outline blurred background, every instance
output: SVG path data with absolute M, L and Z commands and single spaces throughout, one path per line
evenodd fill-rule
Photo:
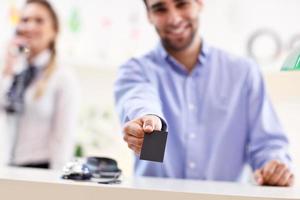
M 59 15 L 61 24 L 61 31 L 58 42 L 59 46 L 58 51 L 61 58 L 71 66 L 79 80 L 81 88 L 81 99 L 80 118 L 77 131 L 77 152 L 85 156 L 95 155 L 100 156 L 107 156 L 117 159 L 126 176 L 132 175 L 133 156 L 122 139 L 118 118 L 114 109 L 113 92 L 113 84 L 116 74 L 119 65 L 131 57 L 141 55 L 156 45 L 157 39 L 155 31 L 148 23 L 144 6 L 142 0 L 65 0 L 55 1 L 51 1 Z M 296 72 L 279 72 L 284 60 L 293 48 L 300 45 L 300 29 L 299 25 L 300 11 L 300 0 L 206 0 L 204 12 L 201 17 L 201 31 L 204 39 L 211 44 L 241 56 L 250 56 L 259 63 L 265 77 L 269 93 L 285 129 L 289 136 L 291 143 L 290 150 L 294 160 L 295 166 L 300 167 L 300 148 L 296 146 L 300 143 L 300 125 L 299 121 L 300 111 L 300 74 Z M 0 23 L 1 27 L 0 40 L 0 66 L 2 66 L 5 47 L 12 36 L 19 18 L 19 10 L 25 1 L 19 0 L 0 0 Z M 0 130 L 0 141 L 4 133 Z

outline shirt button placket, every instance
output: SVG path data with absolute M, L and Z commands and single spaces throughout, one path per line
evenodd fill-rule
M 186 122 L 187 126 L 187 130 L 185 130 L 187 140 L 186 143 L 186 177 L 189 178 L 195 178 L 197 173 L 199 173 L 197 168 L 195 154 L 195 147 L 196 132 L 195 127 L 197 127 L 196 104 L 197 105 L 196 101 L 196 97 L 194 85 L 195 84 L 191 76 L 188 76 L 186 82 L 186 103 L 187 117 Z

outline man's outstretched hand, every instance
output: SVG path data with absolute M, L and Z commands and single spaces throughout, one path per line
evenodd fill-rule
M 162 126 L 162 123 L 160 118 L 154 115 L 146 115 L 144 116 L 130 121 L 125 124 L 123 130 L 124 134 L 124 138 L 123 138 L 127 143 L 129 148 L 133 150 L 134 151 L 136 155 L 140 155 L 141 150 L 144 138 L 144 134 L 153 132 L 155 130 L 161 130 Z

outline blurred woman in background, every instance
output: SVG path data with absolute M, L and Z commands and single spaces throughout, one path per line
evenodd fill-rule
M 44 168 L 61 168 L 72 156 L 74 145 L 75 128 L 78 104 L 77 88 L 75 79 L 71 72 L 62 65 L 58 63 L 56 55 L 56 40 L 59 30 L 59 23 L 57 15 L 51 5 L 46 0 L 28 0 L 21 12 L 21 20 L 17 27 L 16 34 L 12 40 L 8 47 L 4 69 L 2 73 L 0 82 L 1 108 L 7 118 L 6 124 L 8 129 L 6 132 L 1 131 L 1 134 L 6 134 L 9 139 L 7 162 L 11 165 L 16 166 Z

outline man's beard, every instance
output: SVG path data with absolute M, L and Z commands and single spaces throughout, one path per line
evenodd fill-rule
M 178 52 L 184 50 L 190 46 L 193 42 L 195 38 L 197 30 L 192 30 L 191 32 L 184 43 L 181 44 L 175 41 L 172 41 L 167 38 L 161 38 L 161 41 L 164 47 L 168 50 L 172 51 L 176 51 Z

